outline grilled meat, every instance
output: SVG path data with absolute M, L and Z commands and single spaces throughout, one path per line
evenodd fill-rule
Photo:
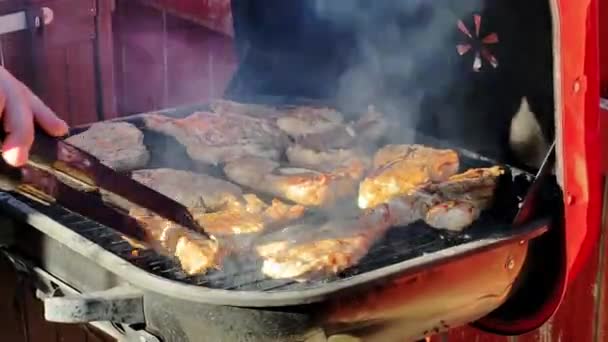
M 342 169 L 350 173 L 353 179 L 361 179 L 371 163 L 367 155 L 359 150 L 351 149 L 335 149 L 323 151 L 319 151 L 306 148 L 300 145 L 296 144 L 289 147 L 286 151 L 287 158 L 291 166 L 311 169 L 324 172 L 331 172 L 338 169 Z
M 296 203 L 308 206 L 323 206 L 333 204 L 338 199 L 354 195 L 356 191 L 356 181 L 347 172 L 324 173 L 307 169 L 289 168 L 281 168 L 278 163 L 267 159 L 251 157 L 245 157 L 230 162 L 226 164 L 224 171 L 228 178 L 234 182 L 260 192 L 269 194 L 292 201 Z
M 160 115 L 150 115 L 144 118 L 147 129 L 174 137 L 180 144 L 184 145 L 189 156 L 194 160 L 207 164 L 216 165 L 245 156 L 256 156 L 276 160 L 280 157 L 288 142 L 287 138 L 271 120 L 229 113 L 221 113 L 198 112 L 182 119 L 176 119 Z
M 206 211 L 214 211 L 222 209 L 240 199 L 243 195 L 241 189 L 237 186 L 229 182 L 203 174 L 180 170 L 164 168 L 152 169 L 139 170 L 132 172 L 132 178 L 137 181 L 171 198 L 189 208 L 195 208 Z
M 458 155 L 455 151 L 435 149 L 418 145 L 387 145 L 375 154 L 373 162 L 374 170 L 360 183 L 358 202 L 359 208 L 370 208 L 382 203 L 387 203 L 392 197 L 408 194 L 419 186 L 433 182 L 441 182 L 457 172 L 459 165 Z
M 341 113 L 333 109 L 325 107 L 303 106 L 294 106 L 281 109 L 257 104 L 246 104 L 223 100 L 215 100 L 211 106 L 212 110 L 219 114 L 234 114 L 250 116 L 272 120 L 302 148 L 320 151 L 340 149 L 349 149 L 359 145 L 369 146 L 376 142 L 383 136 L 387 129 L 388 123 L 383 114 L 379 113 L 372 106 L 354 122 L 346 123 Z
M 297 139 L 307 136 L 331 132 L 336 129 L 341 129 L 346 128 L 342 114 L 335 110 L 327 107 L 311 106 L 291 106 L 280 108 L 257 104 L 250 104 L 242 103 L 226 100 L 216 100 L 211 105 L 211 109 L 216 113 L 223 115 L 243 115 L 271 120 L 275 122 L 279 128 L 291 137 Z
M 222 115 L 226 114 L 231 115 L 235 114 L 268 119 L 276 119 L 284 114 L 276 108 L 269 106 L 258 104 L 248 104 L 236 102 L 228 100 L 219 99 L 213 101 L 210 106 L 213 112 Z
M 374 147 L 384 136 L 388 128 L 388 122 L 383 114 L 376 111 L 373 106 L 370 106 L 367 111 L 356 120 L 347 124 L 336 123 L 333 128 L 294 137 L 295 141 L 300 145 L 307 148 L 317 150 L 344 149 L 348 149 L 356 147 Z
M 389 122 L 383 113 L 377 111 L 374 106 L 369 106 L 367 111 L 360 116 L 357 121 L 351 124 L 352 129 L 356 132 L 359 142 L 367 144 L 377 142 L 383 138 L 388 130 Z
M 153 245 L 158 244 L 166 251 L 177 258 L 185 272 L 190 275 L 205 273 L 208 269 L 219 267 L 222 256 L 222 252 L 217 241 L 212 239 L 208 239 L 170 221 L 158 216 L 143 208 L 132 208 L 128 214 L 134 218 L 141 224 L 147 235 L 146 241 Z
M 144 167 L 149 162 L 150 154 L 143 142 L 144 137 L 142 132 L 133 125 L 125 122 L 102 122 L 91 125 L 85 132 L 67 138 L 66 142 L 89 153 L 94 156 L 107 166 L 117 171 L 127 171 Z
M 491 204 L 499 178 L 505 174 L 505 169 L 498 166 L 487 168 L 478 168 L 470 169 L 462 173 L 451 176 L 447 180 L 437 184 L 429 184 L 428 190 L 438 194 L 442 197 L 451 200 L 465 200 L 474 203 L 480 207 L 485 208 Z
M 206 175 L 187 171 L 168 169 L 135 170 L 132 175 L 134 179 L 167 196 L 185 205 L 191 212 L 199 224 L 209 233 L 215 236 L 222 236 L 238 234 L 262 232 L 267 227 L 291 221 L 298 218 L 304 214 L 304 207 L 297 205 L 289 205 L 277 200 L 268 205 L 256 196 L 252 194 L 243 194 L 239 187 L 229 182 Z
M 348 123 L 337 123 L 331 128 L 297 136 L 293 136 L 296 143 L 304 148 L 319 151 L 347 149 L 357 149 L 375 147 L 381 138 L 383 138 L 388 128 L 388 122 L 384 115 L 374 110 L 374 106 L 370 106 L 367 112 L 355 121 Z
M 480 213 L 491 205 L 499 178 L 505 172 L 500 166 L 491 168 L 471 169 L 463 173 L 451 176 L 448 180 L 440 183 L 434 183 L 421 186 L 404 195 L 392 198 L 388 203 L 393 221 L 396 225 L 404 226 L 423 219 L 430 227 L 455 231 L 459 231 L 469 226 L 479 217 Z
M 284 110 L 284 115 L 278 117 L 276 121 L 279 128 L 285 132 L 290 136 L 294 138 L 305 136 L 311 134 L 315 134 L 328 132 L 343 125 L 344 118 L 339 112 L 333 109 L 324 107 L 298 106 Z
M 362 257 L 366 255 L 371 246 L 380 239 L 391 225 L 389 212 L 387 206 L 382 206 L 368 211 L 356 219 L 331 221 L 320 227 L 313 225 L 300 227 L 306 237 L 298 239 L 272 241 L 258 246 L 256 250 L 258 254 L 263 260 L 262 272 L 269 277 L 277 279 L 293 278 L 297 281 L 304 281 L 336 274 L 357 264 Z
M 472 202 L 464 201 L 454 201 L 450 200 L 436 205 L 428 210 L 423 220 L 430 226 L 434 228 L 455 231 L 460 231 L 469 226 L 478 218 L 482 210 Z
M 246 204 L 236 203 L 223 210 L 207 213 L 194 214 L 195 220 L 209 233 L 215 236 L 222 236 L 253 233 L 258 233 L 263 231 L 270 227 L 278 226 L 297 219 L 304 215 L 305 208 L 299 205 L 289 205 L 277 200 L 273 200 L 271 205 L 267 205 L 254 195 L 248 195 L 248 199 Z

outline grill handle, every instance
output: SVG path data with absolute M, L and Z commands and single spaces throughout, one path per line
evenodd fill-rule
M 53 296 L 49 296 L 41 292 L 37 293 L 39 298 L 43 301 L 45 318 L 48 322 L 65 323 L 88 323 L 100 321 L 106 321 L 125 324 L 132 324 L 145 323 L 143 305 L 143 293 L 137 289 L 126 285 L 122 285 L 103 291 L 95 292 L 79 295 L 69 295 L 57 297 Z

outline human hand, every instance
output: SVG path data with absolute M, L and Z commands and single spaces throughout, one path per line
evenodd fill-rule
M 59 137 L 68 133 L 68 126 L 26 86 L 4 68 L 0 66 L 0 113 L 6 137 L 2 143 L 2 156 L 8 164 L 17 167 L 22 166 L 27 162 L 34 137 L 34 130 L 36 124 L 49 135 Z

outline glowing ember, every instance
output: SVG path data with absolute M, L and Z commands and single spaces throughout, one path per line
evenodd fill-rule
M 497 33 L 490 33 L 480 38 L 480 33 L 482 17 L 476 13 L 473 17 L 474 21 L 474 36 L 466 26 L 462 20 L 458 20 L 457 26 L 460 32 L 461 32 L 465 35 L 466 42 L 457 44 L 456 49 L 458 54 L 462 56 L 470 52 L 474 53 L 474 57 L 472 69 L 476 72 L 480 71 L 483 65 L 484 60 L 494 68 L 498 68 L 498 61 L 488 48 L 487 45 L 497 44 L 499 40 Z

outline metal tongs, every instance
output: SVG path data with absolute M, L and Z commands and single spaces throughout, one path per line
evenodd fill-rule
M 70 209 L 75 206 L 83 207 L 87 204 L 74 202 L 94 203 L 93 197 L 101 198 L 101 191 L 112 194 L 204 236 L 209 237 L 196 222 L 186 207 L 172 199 L 147 187 L 128 176 L 117 172 L 105 165 L 94 156 L 71 145 L 62 139 L 52 137 L 37 130 L 35 134 L 35 139 L 30 152 L 30 158 L 26 166 L 18 169 L 12 168 L 3 162 L 0 166 L 0 173 L 17 181 L 24 186 Z M 83 191 L 75 189 L 65 184 L 79 184 L 85 185 Z M 4 132 L 0 132 L 0 139 L 4 138 Z
M 537 173 L 533 182 L 530 186 L 514 219 L 514 225 L 519 225 L 528 221 L 534 212 L 537 203 L 540 190 L 546 179 L 551 172 L 552 169 L 555 164 L 555 141 L 553 141 Z

